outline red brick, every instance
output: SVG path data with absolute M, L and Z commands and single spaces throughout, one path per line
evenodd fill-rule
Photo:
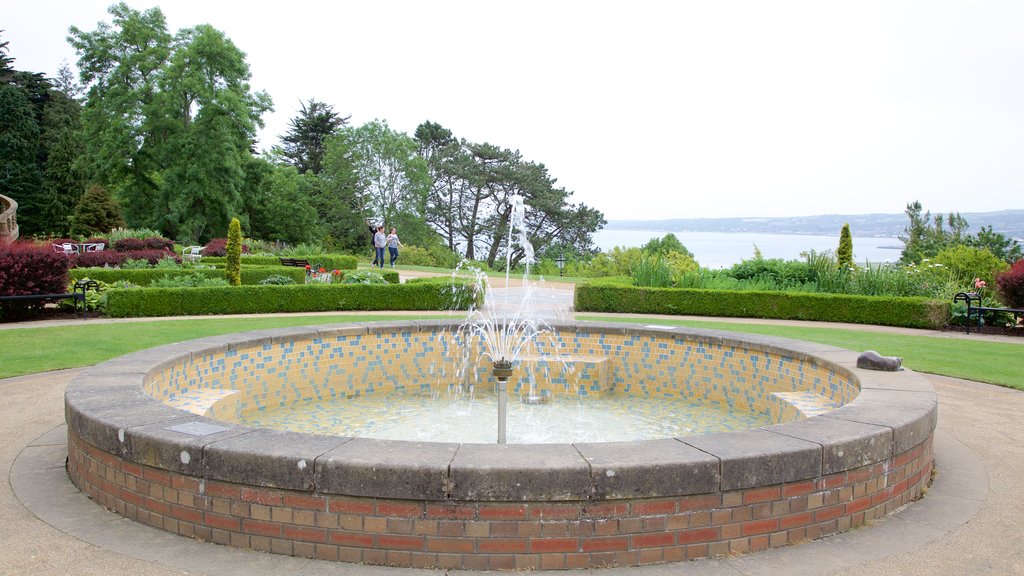
M 413 536 L 379 535 L 376 542 L 376 546 L 381 549 L 423 550 L 424 538 Z
M 553 520 L 576 519 L 581 516 L 581 510 L 576 507 L 540 506 L 536 506 L 529 509 L 529 514 L 531 518 L 545 520 Z
M 843 515 L 845 505 L 835 505 L 837 506 L 826 507 L 815 512 L 815 522 L 820 523 L 837 518 Z
M 216 497 L 220 497 L 230 499 L 240 499 L 240 488 L 239 486 L 218 482 L 207 482 L 203 493 L 207 496 Z
M 522 505 L 516 506 L 481 506 L 478 517 L 482 520 L 521 519 L 526 519 L 528 515 L 526 506 Z
M 234 531 L 238 532 L 241 528 L 241 522 L 239 518 L 231 517 L 207 512 L 204 519 L 204 523 L 208 526 L 225 530 Z
M 709 527 L 705 528 L 682 531 L 678 533 L 678 544 L 690 544 L 700 542 L 705 542 L 719 539 L 720 527 Z
M 376 508 L 377 514 L 384 516 L 390 516 L 412 518 L 420 517 L 423 513 L 423 505 L 419 504 L 411 504 L 396 502 L 378 502 Z
M 283 498 L 283 505 L 292 508 L 323 511 L 327 511 L 327 499 L 323 497 L 300 494 L 285 494 Z
M 524 554 L 529 551 L 528 544 L 528 540 L 524 538 L 510 538 L 506 539 L 488 539 L 479 541 L 479 552 L 491 554 L 494 553 L 498 554 L 502 553 L 507 554 Z M 465 552 L 472 552 L 472 547 Z
M 202 512 L 196 509 L 175 505 L 171 507 L 170 516 L 178 519 L 197 524 L 202 522 Z
M 582 543 L 582 550 L 585 552 L 596 552 L 622 550 L 628 550 L 628 538 L 624 537 L 608 537 L 606 538 L 594 538 L 584 539 Z
M 620 517 L 627 515 L 628 511 L 628 505 L 620 503 L 618 504 L 609 504 L 591 505 L 586 507 L 583 512 L 584 516 L 595 518 Z
M 329 538 L 331 543 L 343 546 L 365 548 L 369 548 L 373 546 L 373 536 L 368 534 L 330 531 Z
M 369 515 L 373 513 L 373 502 L 356 500 L 331 498 L 328 503 L 328 512 L 337 513 L 361 515 Z
M 773 486 L 761 488 L 746 490 L 743 495 L 743 500 L 744 504 L 748 504 L 774 501 L 779 499 L 781 494 L 781 490 L 779 486 Z
M 147 467 L 143 472 L 143 477 L 145 480 L 169 487 L 171 486 L 171 474 L 170 472 Z
M 791 498 L 799 496 L 803 496 L 812 493 L 814 490 L 814 481 L 808 481 L 792 484 L 788 484 L 782 487 L 782 498 Z
M 282 505 L 283 499 L 280 493 L 261 489 L 245 488 L 240 489 L 240 498 L 242 501 L 271 506 L 278 506 Z
M 632 544 L 633 549 L 663 547 L 671 546 L 675 544 L 675 536 L 671 533 L 653 533 L 649 534 L 640 534 L 632 536 Z
M 277 523 L 260 521 L 258 520 L 244 519 L 242 522 L 242 531 L 246 533 L 272 537 L 280 537 L 282 533 L 282 525 Z
M 632 512 L 636 515 L 658 515 L 671 514 L 675 513 L 677 509 L 675 500 L 662 500 L 660 501 L 648 501 L 634 502 L 632 505 Z
M 464 506 L 440 505 L 428 505 L 426 508 L 426 518 L 449 519 L 471 519 L 475 517 L 476 512 L 472 507 Z
M 768 519 L 757 520 L 744 523 L 742 526 L 741 532 L 743 536 L 748 536 L 767 533 L 778 530 L 779 528 L 779 519 L 770 518 Z
M 798 514 L 783 517 L 779 519 L 779 528 L 782 530 L 787 530 L 808 525 L 813 521 L 813 514 L 809 512 Z
M 537 553 L 572 552 L 577 552 L 580 548 L 579 540 L 574 538 L 552 538 L 548 539 L 534 539 L 530 540 L 530 551 Z
M 704 494 L 706 495 L 689 496 L 677 499 L 679 512 L 685 512 L 699 510 L 710 510 L 722 507 L 722 494 Z
M 846 505 L 846 513 L 847 515 L 851 514 L 865 510 L 871 506 L 871 497 L 864 497 L 857 500 L 850 502 Z
M 430 538 L 426 540 L 426 551 L 442 553 L 453 553 L 468 554 L 474 552 L 474 540 L 463 538 Z
M 283 531 L 284 538 L 295 540 L 299 540 L 307 542 L 327 542 L 327 531 L 324 529 L 320 529 L 308 527 L 291 526 L 285 525 Z

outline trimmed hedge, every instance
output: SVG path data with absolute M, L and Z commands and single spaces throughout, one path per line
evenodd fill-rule
M 950 303 L 919 297 L 885 297 L 833 294 L 762 291 L 729 291 L 696 289 L 650 288 L 623 285 L 611 282 L 593 281 L 576 285 L 574 304 L 576 312 L 602 312 L 786 319 L 867 324 L 919 328 L 938 329 L 947 324 L 950 317 Z
M 112 317 L 173 316 L 187 315 L 243 314 L 361 310 L 466 310 L 475 299 L 477 305 L 482 298 L 471 286 L 465 283 L 460 290 L 452 290 L 450 286 L 432 283 L 373 285 L 314 284 L 287 286 L 273 285 L 182 288 L 111 289 L 105 293 L 107 297 L 106 315 Z
M 311 264 L 320 264 L 327 270 L 353 270 L 357 268 L 358 260 L 357 256 L 335 254 L 331 255 L 291 256 L 286 258 L 295 258 L 308 260 Z M 251 256 L 242 254 L 241 263 L 243 268 L 247 265 L 280 265 L 280 258 L 275 256 Z M 204 264 L 215 264 L 224 265 L 227 257 L 215 256 L 205 256 L 199 261 Z
M 72 268 L 70 274 L 73 282 L 82 278 L 88 278 L 104 282 L 109 284 L 119 280 L 126 280 L 141 286 L 147 286 L 152 282 L 165 276 L 176 277 L 200 274 L 208 278 L 225 278 L 224 269 L 220 268 L 151 269 L 83 268 Z M 241 269 L 241 279 L 243 285 L 255 285 L 265 278 L 274 275 L 283 275 L 293 278 L 297 284 L 305 283 L 305 270 L 300 268 L 279 267 L 254 267 Z

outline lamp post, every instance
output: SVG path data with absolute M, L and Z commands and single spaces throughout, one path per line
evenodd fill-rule
M 559 274 L 560 278 L 563 274 L 563 270 L 566 262 L 565 256 L 561 254 L 554 260 L 559 270 Z

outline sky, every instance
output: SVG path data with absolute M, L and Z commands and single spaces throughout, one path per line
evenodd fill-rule
M 408 0 L 292 1 L 176 0 L 162 3 L 128 0 L 138 11 L 160 5 L 171 32 L 204 23 L 223 31 L 247 56 L 253 89 L 269 92 L 276 110 L 265 115 L 258 148 L 275 146 L 304 101 L 321 100 L 358 125 L 377 119 L 411 136 L 426 119 L 441 124 L 460 138 L 520 151 L 525 159 L 544 164 L 557 183 L 573 193 L 569 201 L 600 209 L 608 220 L 900 213 L 915 200 L 934 213 L 1024 209 L 1024 1 L 726 1 L 704 2 L 532 0 L 498 1 Z M 63 60 L 74 66 L 77 57 L 65 38 L 71 25 L 90 32 L 109 17 L 110 0 L 0 1 L 0 29 L 16 68 L 54 75 Z

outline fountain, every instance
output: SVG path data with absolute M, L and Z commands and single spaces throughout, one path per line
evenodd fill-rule
M 67 387 L 68 473 L 75 485 L 100 504 L 128 518 L 192 538 L 277 553 L 367 564 L 483 570 L 589 568 L 639 565 L 738 554 L 818 538 L 868 524 L 920 496 L 930 479 L 938 401 L 929 383 L 914 371 L 880 372 L 858 368 L 856 352 L 791 340 L 694 329 L 569 321 L 541 322 L 506 313 L 480 312 L 470 324 L 441 321 L 379 322 L 270 330 L 199 339 L 138 352 L 87 369 Z M 280 430 L 242 423 L 242 416 L 308 400 L 377 398 L 392 407 L 400 395 L 444 386 L 441 372 L 463 353 L 490 360 L 490 369 L 468 375 L 493 380 L 499 401 L 497 443 L 401 440 Z M 706 404 L 765 414 L 769 422 L 736 432 L 671 433 L 642 440 L 598 441 L 557 439 L 552 443 L 506 443 L 507 388 L 525 372 L 523 351 L 536 346 L 542 334 L 545 350 L 559 351 L 549 382 L 531 379 L 524 407 L 549 394 L 552 382 L 588 400 L 614 391 L 618 400 L 695 398 Z

